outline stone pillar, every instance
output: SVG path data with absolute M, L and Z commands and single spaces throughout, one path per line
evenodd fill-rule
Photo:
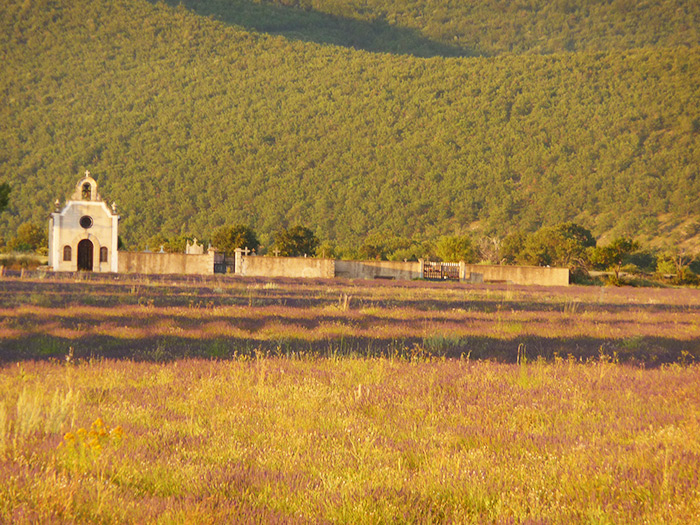
M 119 238 L 118 234 L 119 222 L 120 217 L 116 212 L 116 203 L 112 203 L 112 209 L 113 213 L 112 218 L 112 236 L 110 244 L 110 251 L 108 254 L 108 258 L 110 271 L 115 273 L 119 272 L 119 260 L 118 262 L 119 252 L 118 248 L 119 242 Z
M 238 275 L 242 275 L 243 254 L 243 250 L 239 248 L 236 248 L 234 254 L 234 274 Z
M 424 278 L 424 264 L 425 262 L 423 258 L 419 258 L 418 260 L 419 264 L 419 278 L 422 279 Z
M 465 261 L 460 261 L 459 264 L 459 280 L 461 281 L 465 281 L 467 277 L 466 276 L 466 265 Z
M 49 218 L 48 237 L 48 260 L 47 264 L 53 271 L 54 263 L 53 264 L 54 257 L 54 214 L 52 213 Z

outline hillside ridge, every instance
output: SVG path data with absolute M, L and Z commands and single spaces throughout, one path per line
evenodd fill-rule
M 156 233 L 208 236 L 219 225 L 240 222 L 253 226 L 267 245 L 277 230 L 299 222 L 311 226 L 321 239 L 352 245 L 374 231 L 415 238 L 478 231 L 499 235 L 574 219 L 599 235 L 625 233 L 654 241 L 661 232 L 700 220 L 700 148 L 700 46 L 688 45 L 464 58 L 369 52 L 245 30 L 231 23 L 199 15 L 185 6 L 124 0 L 106 5 L 90 2 L 11 2 L 0 9 L 3 103 L 0 109 L 0 181 L 13 184 L 10 209 L 0 217 L 0 235 L 8 238 L 21 222 L 43 223 L 55 199 L 64 196 L 86 168 L 97 176 L 103 194 L 119 204 L 125 241 L 134 246 Z

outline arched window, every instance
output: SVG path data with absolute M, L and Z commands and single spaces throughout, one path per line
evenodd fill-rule
M 71 246 L 64 246 L 63 251 L 63 261 L 71 261 L 72 255 L 72 251 Z
M 82 199 L 85 200 L 91 200 L 91 198 L 92 192 L 90 183 L 87 182 L 83 184 L 82 189 Z
M 100 250 L 100 262 L 107 262 L 108 260 L 108 251 L 107 247 L 101 247 Z

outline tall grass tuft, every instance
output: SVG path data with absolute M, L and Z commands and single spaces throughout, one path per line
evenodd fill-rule
M 44 432 L 47 434 L 59 433 L 72 410 L 74 406 L 74 395 L 71 389 L 66 394 L 62 394 L 57 388 L 54 393 L 49 410 L 44 421 Z
M 4 403 L 0 403 L 0 459 L 3 459 L 7 450 L 8 444 L 8 426 L 6 409 Z
M 19 395 L 16 406 L 16 417 L 14 427 L 15 433 L 15 437 L 24 437 L 29 434 L 40 429 L 42 420 L 42 409 L 40 400 L 42 396 L 38 391 L 30 392 L 25 386 Z

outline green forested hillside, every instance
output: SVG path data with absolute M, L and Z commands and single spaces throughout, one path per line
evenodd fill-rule
M 697 45 L 700 41 L 700 5 L 694 0 L 375 0 L 168 0 L 171 5 L 182 4 L 195 12 L 257 31 L 284 35 L 289 38 L 353 46 L 376 51 L 399 52 L 428 56 L 436 53 L 492 56 L 507 53 L 528 53 L 543 54 L 567 51 L 602 51 L 629 49 L 653 45 L 671 47 L 682 45 Z
M 207 236 L 220 225 L 239 221 L 253 226 L 265 244 L 277 230 L 299 222 L 310 225 L 320 238 L 352 245 L 373 231 L 410 237 L 462 233 L 473 227 L 495 235 L 573 219 L 597 233 L 626 233 L 649 239 L 663 236 L 665 228 L 700 220 L 700 55 L 697 2 L 653 2 L 637 16 L 639 3 L 601 2 L 470 2 L 471 8 L 451 6 L 462 2 L 301 2 L 303 9 L 266 3 L 214 0 L 173 5 L 135 0 L 91 1 L 9 0 L 0 6 L 0 181 L 12 184 L 10 209 L 0 216 L 0 235 L 7 237 L 24 221 L 43 224 L 55 198 L 67 196 L 85 168 L 96 176 L 102 194 L 120 205 L 123 239 L 132 246 L 156 233 Z M 574 46 L 560 39 L 561 12 L 571 14 Z M 512 5 L 522 5 L 521 22 L 516 32 Z

